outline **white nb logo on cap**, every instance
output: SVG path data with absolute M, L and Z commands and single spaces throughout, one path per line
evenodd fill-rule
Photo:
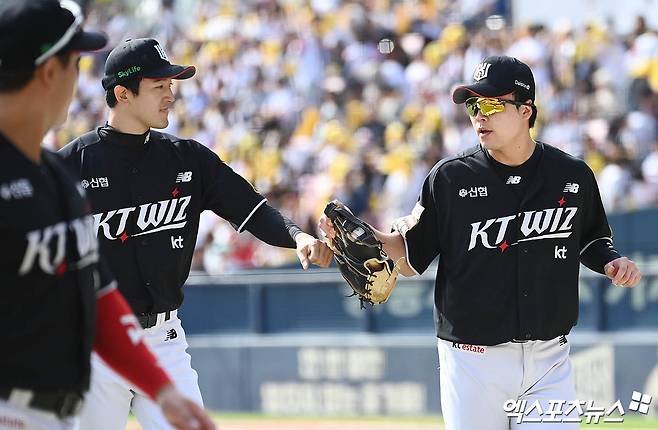
M 483 79 L 487 78 L 489 69 L 492 65 L 489 63 L 480 63 L 476 68 L 473 75 L 473 79 L 476 81 L 479 81 Z
M 165 52 L 161 46 L 157 44 L 153 46 L 154 47 L 158 53 L 158 54 L 163 60 L 168 61 L 169 61 Z

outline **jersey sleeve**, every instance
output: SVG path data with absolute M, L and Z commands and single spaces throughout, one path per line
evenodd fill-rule
M 438 200 L 435 195 L 436 187 L 435 185 L 437 170 L 433 170 L 427 177 L 423 185 L 419 199 L 411 214 L 418 222 L 409 229 L 403 237 L 405 241 L 407 264 L 418 274 L 423 273 L 439 253 L 439 245 L 438 241 L 439 233 L 439 223 Z
M 586 167 L 589 181 L 588 188 L 589 192 L 586 200 L 584 209 L 582 233 L 580 241 L 580 251 L 581 261 L 587 266 L 600 273 L 603 273 L 603 266 L 614 259 L 619 257 L 619 255 L 612 245 L 612 231 L 609 225 L 600 194 L 597 182 L 593 173 L 589 167 Z
M 211 210 L 231 223 L 238 232 L 242 231 L 249 220 L 260 206 L 266 203 L 266 199 L 256 191 L 248 181 L 235 172 L 214 153 L 209 149 L 199 144 L 203 182 L 203 208 Z

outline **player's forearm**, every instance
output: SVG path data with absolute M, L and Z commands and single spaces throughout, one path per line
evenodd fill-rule
M 583 250 L 580 257 L 581 261 L 585 266 L 598 273 L 605 274 L 604 268 L 607 263 L 621 257 L 621 256 L 614 247 L 611 239 L 607 238 L 601 238 L 601 239 L 591 242 L 587 248 Z
M 245 225 L 245 229 L 251 233 L 260 240 L 270 245 L 274 246 L 294 249 L 296 246 L 295 236 L 303 231 L 289 219 L 281 214 L 278 210 L 265 203 L 258 209 Z
M 400 261 L 400 273 L 407 277 L 413 276 L 416 274 L 407 263 L 406 258 L 406 247 L 403 239 L 399 232 L 395 231 L 391 233 L 385 233 L 373 228 L 378 240 L 382 242 L 384 251 L 394 262 Z M 399 259 L 404 258 L 403 261 Z

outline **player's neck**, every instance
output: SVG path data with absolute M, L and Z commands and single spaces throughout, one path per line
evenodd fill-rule
M 528 136 L 527 136 L 522 139 L 510 143 L 499 149 L 494 150 L 490 149 L 487 150 L 491 157 L 502 164 L 513 167 L 521 165 L 531 157 L 534 151 L 536 144 L 534 140 Z
M 42 113 L 30 108 L 35 103 L 25 103 L 21 98 L 10 95 L 2 95 L 0 98 L 0 132 L 22 153 L 29 159 L 39 165 L 41 158 L 41 145 L 44 137 L 50 127 L 47 120 Z
M 122 112 L 120 112 L 115 109 L 111 109 L 108 118 L 107 122 L 109 126 L 122 133 L 132 134 L 137 135 L 146 133 L 150 128 L 135 118 Z

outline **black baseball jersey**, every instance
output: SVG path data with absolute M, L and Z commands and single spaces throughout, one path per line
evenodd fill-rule
M 524 198 L 520 199 L 496 170 L 488 156 L 479 145 L 458 156 L 443 160 L 434 166 L 424 183 L 419 201 L 414 211 L 419 223 L 407 231 L 405 238 L 409 264 L 418 273 L 424 272 L 436 256 L 441 255 L 435 285 L 435 320 L 438 338 L 467 344 L 494 345 L 515 339 L 546 340 L 568 333 L 576 323 L 578 314 L 578 279 L 581 254 L 594 245 L 610 243 L 612 236 L 593 173 L 585 163 L 549 145 L 538 142 L 537 169 L 530 179 Z M 612 250 L 605 255 L 606 262 L 618 257 L 616 251 Z
M 99 269 L 98 243 L 93 230 L 93 219 L 79 189 L 60 158 L 56 155 L 43 149 L 41 165 L 32 162 L 4 137 L 0 134 L 0 234 L 3 246 L 3 256 L 0 260 L 0 327 L 3 327 L 2 352 L 0 356 L 0 386 L 34 389 L 57 389 L 82 392 L 88 388 L 90 355 L 94 338 L 95 326 L 96 293 L 99 286 L 110 287 L 113 283 L 108 271 Z
M 106 125 L 76 139 L 59 152 L 79 177 L 92 204 L 96 229 L 102 251 L 118 281 L 120 290 L 137 314 L 176 310 L 183 301 L 182 287 L 188 276 L 198 231 L 199 218 L 202 211 L 209 209 L 230 222 L 239 232 L 265 200 L 248 182 L 220 160 L 218 156 L 200 143 L 151 130 L 143 135 L 124 134 Z

